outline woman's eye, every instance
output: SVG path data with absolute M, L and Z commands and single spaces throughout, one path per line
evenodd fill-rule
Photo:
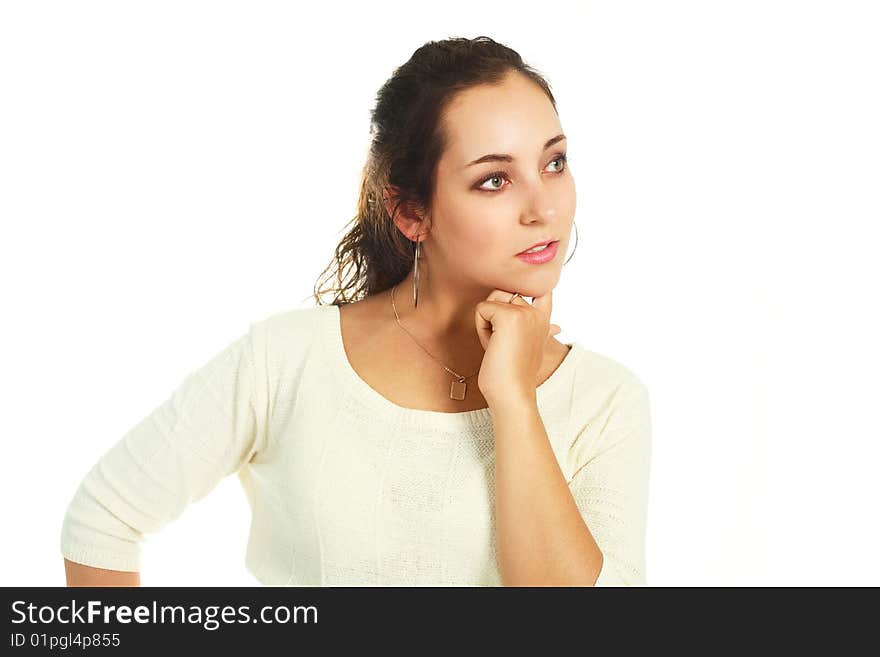
M 506 179 L 506 174 L 502 173 L 496 173 L 491 176 L 484 181 L 480 186 L 481 189 L 483 189 L 482 184 L 485 184 L 487 182 Z M 494 188 L 497 189 L 499 188 Z
M 482 191 L 494 192 L 499 191 L 502 187 L 494 187 L 490 188 L 482 187 L 487 183 L 497 180 L 507 180 L 508 178 L 506 171 L 497 171 L 492 173 L 478 185 L 478 189 Z M 550 163 L 560 162 L 560 168 L 553 172 L 560 174 L 564 172 L 566 168 L 567 160 L 566 154 L 558 154 Z
M 567 164 L 567 159 L 566 155 L 561 155 L 553 159 L 550 163 L 556 162 L 560 162 L 560 171 L 565 169 L 565 167 Z

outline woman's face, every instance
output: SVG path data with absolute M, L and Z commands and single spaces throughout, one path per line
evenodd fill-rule
M 442 270 L 444 280 L 472 286 L 518 291 L 525 296 L 540 296 L 556 286 L 568 248 L 576 204 L 575 182 L 565 159 L 566 139 L 554 140 L 563 132 L 557 115 L 549 99 L 540 88 L 521 74 L 510 74 L 501 85 L 472 88 L 458 95 L 443 116 L 450 143 L 438 164 L 435 194 L 431 206 L 429 257 L 431 272 Z M 545 238 L 559 239 L 555 257 L 545 264 L 530 264 L 515 256 Z M 471 164 L 489 154 L 510 155 L 510 161 L 492 159 Z

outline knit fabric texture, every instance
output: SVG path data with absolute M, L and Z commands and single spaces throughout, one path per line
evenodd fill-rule
M 490 408 L 453 413 L 404 408 L 381 396 L 353 370 L 344 349 L 337 305 L 284 310 L 251 324 L 246 332 L 183 379 L 171 396 L 135 425 L 99 458 L 78 486 L 64 516 L 60 537 L 61 555 L 74 562 L 104 569 L 140 571 L 142 544 L 214 488 L 226 475 L 237 474 L 252 513 L 244 566 L 265 585 L 332 586 L 501 586 L 494 532 L 494 435 Z M 571 342 L 568 355 L 536 392 L 539 412 L 568 488 L 605 561 L 595 585 L 646 585 L 645 547 L 651 444 L 649 396 L 645 385 L 623 364 Z

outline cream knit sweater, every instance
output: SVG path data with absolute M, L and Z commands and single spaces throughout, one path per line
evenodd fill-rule
M 103 454 L 79 484 L 62 522 L 61 554 L 71 561 L 105 569 L 140 571 L 143 539 L 180 516 L 189 504 L 207 495 L 223 477 L 237 473 L 253 514 L 244 565 L 263 584 L 335 586 L 500 586 L 494 534 L 494 448 L 491 410 L 445 413 L 399 407 L 372 389 L 352 368 L 343 349 L 338 306 L 329 305 L 287 310 L 251 324 L 247 332 L 186 377 L 171 395 Z M 645 542 L 651 443 L 649 399 L 646 387 L 624 365 L 573 343 L 567 357 L 536 391 L 539 410 L 556 456 L 582 517 L 603 553 L 604 564 L 596 585 L 646 585 Z

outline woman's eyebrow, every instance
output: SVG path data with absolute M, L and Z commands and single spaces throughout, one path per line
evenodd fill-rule
M 463 168 L 466 168 L 478 164 L 491 161 L 499 161 L 510 162 L 514 160 L 515 158 L 508 154 L 487 154 L 472 161 Z M 559 134 L 546 142 L 542 150 L 546 150 L 556 143 L 566 138 L 564 134 Z

